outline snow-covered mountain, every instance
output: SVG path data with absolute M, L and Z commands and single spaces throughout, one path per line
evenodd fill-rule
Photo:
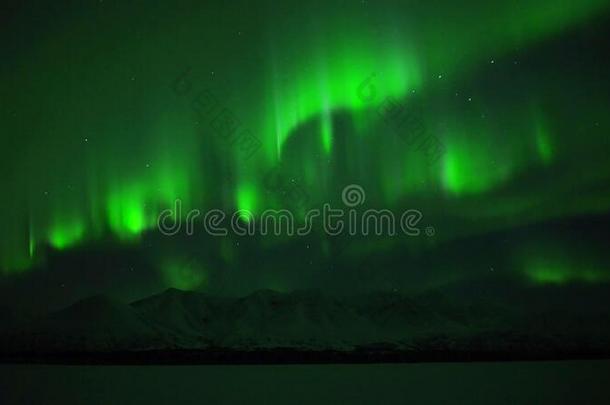
M 103 296 L 91 297 L 37 320 L 1 332 L 2 346 L 4 353 L 136 352 L 155 351 L 266 351 L 281 350 L 349 352 L 367 350 L 433 352 L 471 351 L 500 352 L 520 351 L 607 350 L 610 346 L 610 316 L 601 313 L 585 316 L 555 311 L 540 313 L 533 311 L 516 316 L 514 311 L 500 305 L 457 302 L 437 293 L 408 298 L 400 293 L 372 293 L 348 297 L 332 297 L 316 291 L 297 291 L 287 294 L 264 289 L 240 298 L 217 297 L 197 292 L 169 289 L 161 293 L 129 304 L 120 303 Z

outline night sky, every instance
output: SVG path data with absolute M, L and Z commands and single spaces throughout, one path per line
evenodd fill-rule
M 236 296 L 264 288 L 285 291 L 315 288 L 344 293 L 373 290 L 420 291 L 482 281 L 497 286 L 600 286 L 610 281 L 610 258 L 607 245 L 610 220 L 610 102 L 610 6 L 605 0 L 573 0 L 438 2 L 393 1 L 227 2 L 100 2 L 31 2 L 2 7 L 0 14 L 2 61 L 0 65 L 0 180 L 1 184 L 0 303 L 17 308 L 49 308 L 100 292 L 131 300 L 170 287 Z M 359 209 L 420 210 L 420 236 L 328 236 L 317 226 L 309 236 L 210 236 L 198 224 L 193 235 L 163 236 L 157 229 L 158 214 L 182 200 L 182 222 L 190 209 L 250 210 L 255 216 L 267 208 L 289 208 L 302 223 L 307 209 L 328 204 L 343 209 L 341 191 L 349 184 L 361 185 L 367 197 Z

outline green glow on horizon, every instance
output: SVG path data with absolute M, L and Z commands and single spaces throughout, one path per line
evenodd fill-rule
M 322 142 L 323 149 L 327 155 L 331 153 L 332 147 L 332 120 L 328 111 L 325 111 L 322 116 L 321 124 L 322 126 L 321 130 Z
M 34 257 L 35 252 L 36 248 L 36 241 L 32 227 L 31 220 L 29 224 L 28 241 L 28 250 L 30 259 Z
M 36 242 L 34 238 L 32 237 L 29 238 L 29 242 L 28 249 L 30 258 L 34 257 L 36 245 Z
M 499 185 L 510 177 L 513 163 L 503 155 L 498 153 L 496 148 L 484 144 L 488 138 L 472 138 L 462 139 L 447 142 L 447 150 L 443 160 L 442 184 L 446 190 L 455 195 L 484 193 Z
M 548 164 L 552 161 L 553 157 L 553 149 L 550 134 L 548 130 L 545 126 L 540 123 L 536 124 L 536 144 L 539 156 L 541 160 L 544 164 Z
M 4 254 L 0 256 L 0 274 L 8 275 L 13 274 L 18 274 L 28 270 L 34 265 L 36 261 L 36 257 L 30 257 L 29 252 L 22 252 L 18 250 L 18 246 L 15 246 L 15 250 L 12 250 L 10 255 Z M 3 247 L 6 246 L 6 241 L 5 244 Z
M 206 273 L 199 264 L 192 260 L 188 261 L 184 259 L 166 259 L 163 263 L 161 270 L 163 277 L 166 282 L 168 287 L 173 287 L 182 290 L 193 290 L 205 286 L 207 279 Z
M 563 260 L 543 258 L 535 258 L 526 263 L 525 273 L 529 280 L 536 284 L 551 284 L 560 285 L 577 282 L 584 283 L 597 283 L 610 281 L 610 273 L 607 271 L 603 271 L 579 260 L 578 263 L 574 263 L 570 260 Z
M 187 165 L 180 163 L 181 154 L 176 153 L 176 158 L 168 157 L 161 153 L 161 157 L 157 165 L 148 169 L 131 181 L 118 181 L 112 182 L 105 204 L 105 221 L 113 234 L 120 239 L 137 239 L 142 233 L 155 227 L 159 213 L 163 208 L 173 207 L 176 199 L 180 199 L 184 205 L 189 206 L 192 202 L 191 197 L 191 179 L 186 172 Z
M 145 202 L 142 195 L 136 191 L 132 191 L 124 194 L 116 194 L 109 197 L 107 204 L 108 223 L 114 234 L 122 238 L 131 238 L 137 236 L 149 226 L 155 225 L 146 219 Z
M 254 215 L 257 211 L 258 195 L 256 188 L 251 184 L 241 184 L 237 190 L 237 195 L 236 199 L 237 205 L 237 209 L 247 211 Z M 240 217 L 248 222 L 251 218 L 245 214 Z
M 52 226 L 49 232 L 49 244 L 59 250 L 63 250 L 73 246 L 82 241 L 85 233 L 85 225 L 81 220 L 73 219 L 74 220 L 58 221 L 56 225 Z

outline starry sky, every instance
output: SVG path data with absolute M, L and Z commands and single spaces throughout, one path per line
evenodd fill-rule
M 286 291 L 305 288 L 322 288 L 344 292 L 379 289 L 417 291 L 477 280 L 508 280 L 526 285 L 600 285 L 610 281 L 610 260 L 606 247 L 610 205 L 609 70 L 610 6 L 603 0 L 475 1 L 469 2 L 365 1 L 288 1 L 124 2 L 103 0 L 78 3 L 63 1 L 5 5 L 1 13 L 0 115 L 1 181 L 0 217 L 5 231 L 0 241 L 0 288 L 4 302 L 17 306 L 30 306 L 34 294 L 39 305 L 52 306 L 103 291 L 131 300 L 170 286 L 231 295 L 264 288 Z M 342 207 L 341 190 L 348 184 L 359 184 L 367 194 L 362 209 L 420 210 L 423 233 L 417 237 L 330 237 L 317 228 L 308 236 L 211 236 L 202 231 L 168 237 L 157 232 L 158 214 L 181 199 L 184 210 L 176 219 L 180 223 L 190 209 L 250 210 L 255 215 L 268 208 L 289 208 L 301 222 L 307 210 L 325 203 Z

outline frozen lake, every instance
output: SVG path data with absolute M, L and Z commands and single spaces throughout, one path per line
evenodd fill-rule
M 272 404 L 305 403 L 357 404 L 361 403 L 398 404 L 448 403 L 469 404 L 610 404 L 610 361 L 599 361 L 525 362 L 497 363 L 441 363 L 354 365 L 185 366 L 114 366 L 0 365 L 0 404 L 162 404 L 268 403 Z

